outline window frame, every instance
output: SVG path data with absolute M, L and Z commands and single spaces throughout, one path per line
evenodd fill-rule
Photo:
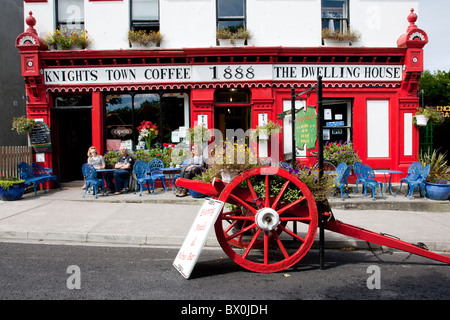
M 219 30 L 221 28 L 220 23 L 222 22 L 233 21 L 237 21 L 242 20 L 242 27 L 245 29 L 247 26 L 247 2 L 246 0 L 242 0 L 243 4 L 243 16 L 219 16 L 219 3 L 220 1 L 224 1 L 226 3 L 230 0 L 216 0 L 216 26 Z M 231 31 L 235 31 L 237 30 L 233 30 Z M 234 28 L 229 28 L 232 29 Z
M 63 31 L 64 29 L 76 31 L 80 31 L 85 30 L 85 24 L 84 5 L 84 1 L 81 2 L 83 6 L 82 11 L 83 9 L 83 19 L 81 20 L 75 20 L 74 24 L 76 25 L 80 25 L 80 29 L 76 28 L 72 29 L 67 28 L 68 23 L 62 23 L 60 19 L 59 13 L 60 1 L 62 0 L 56 0 L 55 3 L 55 25 L 57 30 Z M 65 27 L 63 30 L 60 25 L 64 25 Z
M 129 13 L 130 19 L 130 30 L 137 31 L 143 30 L 147 32 L 153 31 L 155 32 L 160 31 L 160 2 L 161 1 L 157 0 L 158 9 L 157 11 L 158 19 L 156 20 L 133 20 L 133 4 L 134 0 L 130 0 L 130 9 Z
M 329 0 L 321 0 L 321 13 L 322 29 L 327 28 L 328 28 L 330 21 L 340 21 L 339 25 L 340 25 L 339 29 L 336 29 L 336 24 L 335 22 L 333 26 L 335 30 L 339 30 L 342 32 L 346 32 L 349 30 L 350 22 L 350 0 L 340 0 L 344 2 L 345 2 L 345 7 L 347 8 L 344 8 L 345 12 L 343 12 L 344 17 L 340 18 L 330 17 L 324 17 L 324 9 L 328 7 L 324 7 L 324 1 L 331 1 Z

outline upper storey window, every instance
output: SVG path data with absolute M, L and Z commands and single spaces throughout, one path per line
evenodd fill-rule
M 217 26 L 220 30 L 222 27 L 227 28 L 234 32 L 239 28 L 245 28 L 246 24 L 246 14 L 245 16 L 246 8 L 246 0 L 217 0 Z
M 145 30 L 146 32 L 155 31 L 159 31 L 160 27 L 159 18 L 159 0 L 131 0 L 131 29 L 136 31 L 139 30 Z
M 57 24 L 57 28 L 62 31 L 67 30 L 65 31 L 70 32 L 79 31 L 84 29 L 84 0 L 57 0 L 57 19 L 56 17 Z
M 331 31 L 338 30 L 342 32 L 346 32 L 349 24 L 348 13 L 349 12 L 348 7 L 348 0 L 322 0 L 322 29 L 327 28 L 331 30 Z

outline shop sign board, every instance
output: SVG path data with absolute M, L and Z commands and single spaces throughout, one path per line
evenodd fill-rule
M 301 150 L 305 145 L 308 150 L 315 148 L 317 139 L 317 121 L 316 110 L 314 107 L 310 107 L 305 111 L 303 109 L 296 113 L 295 124 L 295 143 Z
M 37 121 L 35 125 L 30 133 L 30 143 L 33 149 L 37 153 L 41 153 L 52 152 L 50 130 L 47 124 L 41 121 Z
M 181 82 L 185 83 L 206 82 L 247 81 L 316 81 L 318 76 L 322 76 L 323 81 L 401 81 L 403 65 L 310 65 L 306 64 L 290 65 L 266 64 L 222 64 L 218 65 L 137 66 L 133 67 L 101 67 L 79 68 L 47 68 L 42 70 L 45 84 L 50 85 L 114 84 L 145 83 L 174 83 Z
M 189 278 L 194 267 L 206 242 L 209 233 L 224 205 L 224 202 L 212 199 L 206 199 L 199 211 L 192 225 L 190 230 L 181 247 L 172 265 L 187 279 Z

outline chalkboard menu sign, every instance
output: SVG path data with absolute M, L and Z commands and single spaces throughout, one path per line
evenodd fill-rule
M 298 148 L 303 149 L 306 144 L 306 149 L 314 149 L 316 144 L 317 138 L 317 121 L 316 112 L 314 107 L 309 107 L 311 108 L 307 108 L 307 111 L 301 110 L 296 114 L 295 123 L 295 143 Z
M 35 126 L 32 130 L 30 134 L 30 139 L 33 150 L 37 153 L 52 152 L 51 143 L 50 130 L 48 126 L 48 125 L 43 122 L 36 122 Z

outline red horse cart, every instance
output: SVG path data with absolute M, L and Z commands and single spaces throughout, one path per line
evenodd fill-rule
M 327 230 L 383 246 L 390 247 L 435 260 L 450 264 L 450 257 L 429 251 L 424 246 L 409 243 L 387 236 L 344 223 L 335 219 L 327 202 L 317 202 L 309 188 L 296 175 L 278 167 L 257 167 L 243 172 L 238 175 L 229 183 L 216 179 L 211 183 L 207 183 L 179 178 L 176 182 L 177 186 L 183 187 L 201 193 L 225 203 L 215 223 L 215 231 L 218 242 L 228 256 L 239 265 L 248 270 L 264 273 L 277 272 L 293 266 L 303 258 L 312 246 L 319 228 L 320 234 L 321 267 L 322 263 L 324 234 L 323 230 Z M 285 201 L 294 192 L 296 196 L 294 201 Z M 277 186 L 274 193 L 272 186 Z

